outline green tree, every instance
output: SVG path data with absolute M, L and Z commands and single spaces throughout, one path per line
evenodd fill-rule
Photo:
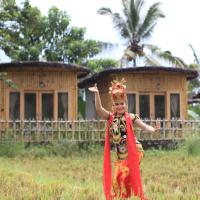
M 86 63 L 86 67 L 87 65 L 91 70 L 92 68 L 92 73 L 96 73 L 101 71 L 105 69 L 111 68 L 119 66 L 119 62 L 117 60 L 109 59 L 90 59 L 92 60 L 88 60 Z
M 136 66 L 136 58 L 143 58 L 145 63 L 148 65 L 159 65 L 161 64 L 157 61 L 161 58 L 174 64 L 177 66 L 182 66 L 182 67 L 186 65 L 181 58 L 175 57 L 168 51 L 163 52 L 161 49 L 154 45 L 146 44 L 143 42 L 150 38 L 157 23 L 158 19 L 165 17 L 163 13 L 160 9 L 160 3 L 155 3 L 148 8 L 147 12 L 144 12 L 144 8 L 145 0 L 122 0 L 123 14 L 117 13 L 113 13 L 110 8 L 100 8 L 97 12 L 102 15 L 109 15 L 112 19 L 114 26 L 119 32 L 122 37 L 126 42 L 126 46 L 125 55 L 129 61 L 133 61 L 133 65 Z M 156 57 L 151 56 L 152 52 Z M 148 55 L 147 52 L 151 52 Z M 159 59 L 155 59 L 157 56 Z
M 1 40 L 0 48 L 5 52 L 5 54 L 15 61 L 18 60 L 22 61 L 29 60 L 38 60 L 38 58 L 43 46 L 42 43 L 43 41 L 42 34 L 44 30 L 45 18 L 41 16 L 40 11 L 35 7 L 31 7 L 28 1 L 24 2 L 22 7 L 17 7 L 15 0 L 2 0 L 0 5 L 2 9 L 0 11 L 1 19 L 3 26 L 1 26 L 1 31 L 3 34 Z
M 51 61 L 60 61 L 70 63 L 79 63 L 86 62 L 87 59 L 97 54 L 101 51 L 101 43 L 93 40 L 87 40 L 84 38 L 85 32 L 85 28 L 71 27 L 70 24 L 70 17 L 64 12 L 55 7 L 50 8 L 47 16 L 43 16 L 38 8 L 31 6 L 28 0 L 26 0 L 19 6 L 17 6 L 15 0 L 0 0 L 0 19 L 1 17 L 0 30 L 1 34 L 0 41 L 0 47 L 5 53 L 8 56 L 14 61 L 24 61 L 39 60 L 41 56 L 44 60 Z
M 84 37 L 86 29 L 84 28 L 70 27 L 70 19 L 66 12 L 61 11 L 60 12 L 58 8 L 54 7 L 53 7 L 49 10 L 48 14 L 47 25 L 45 40 L 46 41 L 45 54 L 47 60 L 58 60 L 60 61 L 74 63 L 72 62 L 78 63 L 82 63 L 86 61 L 86 59 L 94 56 L 100 52 L 101 48 L 101 44 L 99 41 L 99 43 L 93 40 L 85 40 Z
M 11 38 L 16 36 L 16 34 L 13 30 L 13 28 L 17 28 L 16 24 L 15 22 L 18 16 L 18 12 L 17 7 L 14 0 L 10 0 L 4 1 L 6 0 L 0 0 L 0 47 L 4 46 L 7 48 L 12 42 Z M 17 87 L 17 85 L 10 80 L 7 76 L 7 73 L 3 72 L 0 72 L 0 80 L 4 81 L 8 86 L 13 88 L 16 89 Z

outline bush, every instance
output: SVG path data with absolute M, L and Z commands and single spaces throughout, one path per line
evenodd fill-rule
M 17 143 L 7 142 L 3 142 L 5 143 L 0 143 L 0 156 L 10 157 L 14 157 L 22 153 L 24 149 L 25 148 L 23 143 Z
M 200 156 L 200 139 L 193 139 L 189 141 L 188 144 L 188 155 Z
M 23 156 L 37 158 L 41 158 L 45 156 L 56 156 L 69 157 L 75 155 L 79 155 L 83 156 L 89 154 L 87 153 L 92 153 L 96 154 L 99 152 L 103 153 L 99 143 L 95 144 L 95 143 L 88 142 L 84 142 L 80 143 L 81 142 L 76 142 L 58 141 L 60 142 L 44 143 L 16 143 L 8 142 L 0 143 L 0 156 L 11 157 L 19 156 Z

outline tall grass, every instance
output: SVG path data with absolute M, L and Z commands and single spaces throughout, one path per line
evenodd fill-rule
M 104 198 L 102 187 L 102 173 L 103 151 L 103 147 L 96 145 L 71 144 L 55 143 L 56 144 L 36 145 L 22 145 L 20 150 L 17 155 L 0 157 L 0 199 L 11 200 L 27 200 L 73 200 L 103 200 Z M 141 164 L 141 172 L 145 194 L 151 200 L 198 200 L 200 196 L 200 158 L 199 154 L 189 154 L 190 142 L 188 141 L 180 145 L 179 149 L 174 151 L 150 150 L 146 152 Z M 116 158 L 112 151 L 112 161 Z M 0 152 L 3 147 L 0 146 Z

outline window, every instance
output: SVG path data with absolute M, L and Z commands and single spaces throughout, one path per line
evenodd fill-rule
M 165 117 L 165 96 L 163 95 L 155 95 L 154 98 L 155 115 L 155 119 L 160 118 L 160 119 L 164 119 Z
M 140 116 L 142 119 L 149 118 L 150 118 L 150 100 L 149 95 L 140 95 L 139 98 L 139 104 L 140 112 Z
M 24 110 L 25 108 L 24 113 L 25 119 L 31 120 L 32 119 L 36 119 L 36 93 L 25 93 L 24 96 L 24 104 L 25 102 Z
M 20 119 L 20 93 L 18 92 L 10 92 L 9 103 L 9 117 L 11 120 L 15 120 Z
M 58 93 L 58 119 L 67 120 L 68 118 L 68 93 Z
M 134 94 L 127 94 L 128 100 L 128 112 L 131 113 L 136 113 L 136 95 Z
M 170 110 L 171 118 L 180 118 L 180 95 L 178 94 L 170 94 Z
M 42 120 L 52 120 L 53 118 L 53 94 L 51 93 L 42 93 Z

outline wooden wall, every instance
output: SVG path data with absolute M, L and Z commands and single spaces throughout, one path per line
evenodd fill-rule
M 102 101 L 102 104 L 106 109 L 111 110 L 111 106 L 112 106 L 110 97 L 108 94 L 110 85 L 112 84 L 110 82 L 115 79 L 120 80 L 124 77 L 127 82 L 126 84 L 127 92 L 128 93 L 135 93 L 137 98 L 139 98 L 139 94 L 149 94 L 150 92 L 150 98 L 152 98 L 152 94 L 164 94 L 166 98 L 166 118 L 169 119 L 170 117 L 170 94 L 172 93 L 176 93 L 180 94 L 180 117 L 183 119 L 187 118 L 187 83 L 186 76 L 181 74 L 181 75 L 169 73 L 157 72 L 159 73 L 144 73 L 146 74 L 139 73 L 129 74 L 125 73 L 115 74 L 110 74 L 107 76 L 101 79 L 97 84 L 102 86 L 99 88 Z M 150 105 L 150 114 L 153 109 L 155 105 Z M 139 112 L 139 106 L 137 103 L 136 108 L 136 112 Z M 136 98 L 136 102 L 140 101 Z
M 15 90 L 11 88 L 1 81 L 0 84 L 0 119 L 9 119 L 9 95 L 10 91 L 16 91 L 20 91 L 21 96 L 20 96 L 21 106 L 23 104 L 23 93 L 32 91 L 37 92 L 50 92 L 54 94 L 54 105 L 57 105 L 57 99 L 56 97 L 58 92 L 68 92 L 68 114 L 69 119 L 73 120 L 77 118 L 77 103 L 78 105 L 77 98 L 77 76 L 76 72 L 66 71 L 62 70 L 55 71 L 57 70 L 46 71 L 42 70 L 38 71 L 34 70 L 35 71 L 11 71 L 7 72 L 8 74 L 8 78 L 12 80 L 19 88 Z M 57 120 L 57 106 L 54 106 L 54 119 Z M 23 120 L 24 109 L 23 106 L 20 107 L 21 117 Z M 42 82 L 46 85 L 43 87 L 41 87 L 40 84 Z M 39 102 L 36 107 L 40 106 Z

